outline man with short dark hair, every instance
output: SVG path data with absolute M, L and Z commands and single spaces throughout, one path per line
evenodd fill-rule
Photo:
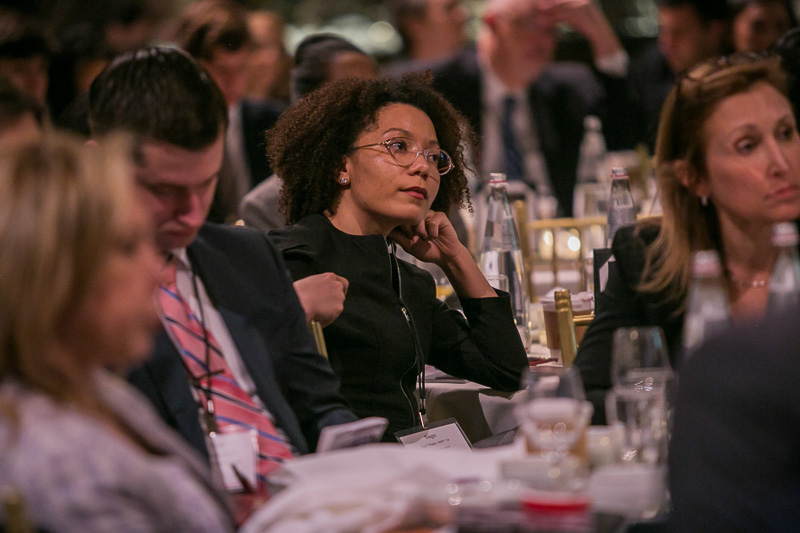
M 196 59 L 210 74 L 224 95 L 229 112 L 230 125 L 227 131 L 224 163 L 216 198 L 211 211 L 210 220 L 222 222 L 234 222 L 238 217 L 238 205 L 245 193 L 272 174 L 267 158 L 264 132 L 272 126 L 285 106 L 279 103 L 243 99 L 247 81 L 247 65 L 251 52 L 251 42 L 245 8 L 231 0 L 203 0 L 188 4 L 179 17 L 175 40 L 180 47 Z
M 160 250 L 171 258 L 165 268 L 165 284 L 159 292 L 164 330 L 158 335 L 151 360 L 131 373 L 130 381 L 147 395 L 165 421 L 215 464 L 220 458 L 213 436 L 226 424 L 259 430 L 259 472 L 291 455 L 312 452 L 322 427 L 355 420 L 338 391 L 338 383 L 327 361 L 317 353 L 305 317 L 279 254 L 266 237 L 254 230 L 206 223 L 222 161 L 228 114 L 224 98 L 209 74 L 185 53 L 175 49 L 151 48 L 120 56 L 97 77 L 90 90 L 89 119 L 94 137 L 118 130 L 132 133 L 137 144 L 136 184 L 152 217 Z M 246 411 L 247 419 L 239 420 L 223 414 L 223 404 Z M 262 436 L 270 444 L 278 443 L 281 452 L 274 456 L 262 449 Z M 185 320 L 170 310 L 177 305 Z
M 654 145 L 661 108 L 677 74 L 705 59 L 725 53 L 728 47 L 730 17 L 726 0 L 658 0 L 658 15 L 659 31 L 657 44 L 642 53 L 631 65 L 631 81 L 640 98 L 645 118 L 648 144 Z
M 470 13 L 464 5 L 462 0 L 390 0 L 386 3 L 391 15 L 392 22 L 403 38 L 403 58 L 412 61 L 428 61 L 449 56 L 459 51 L 466 43 L 466 24 L 470 17 Z

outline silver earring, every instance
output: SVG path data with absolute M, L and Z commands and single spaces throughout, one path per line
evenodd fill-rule
M 341 177 L 340 180 L 340 184 L 343 185 L 347 185 L 348 183 L 348 179 L 345 177 Z
M 703 207 L 707 207 L 708 205 L 708 197 L 706 196 L 701 196 L 700 199 L 701 204 Z

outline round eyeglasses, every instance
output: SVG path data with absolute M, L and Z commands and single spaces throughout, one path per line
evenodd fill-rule
M 397 163 L 406 168 L 412 165 L 421 153 L 429 165 L 436 169 L 439 175 L 444 175 L 455 167 L 450 156 L 446 151 L 440 148 L 436 147 L 423 150 L 412 140 L 405 138 L 398 137 L 396 138 L 391 138 L 381 142 L 363 145 L 354 147 L 353 150 L 376 146 L 383 146 Z

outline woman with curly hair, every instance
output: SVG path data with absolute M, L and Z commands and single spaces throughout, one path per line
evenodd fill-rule
M 330 271 L 350 281 L 342 315 L 324 330 L 331 364 L 342 380 L 341 390 L 358 416 L 385 416 L 390 422 L 386 440 L 390 440 L 394 432 L 419 425 L 424 413 L 424 364 L 431 364 L 448 373 L 508 392 L 519 388 L 522 370 L 527 367 L 527 358 L 512 317 L 509 295 L 490 287 L 465 246 L 460 243 L 445 211 L 469 202 L 463 142 L 472 136 L 462 135 L 461 116 L 430 85 L 429 77 L 413 75 L 399 79 L 345 80 L 330 84 L 296 102 L 284 113 L 271 133 L 268 145 L 273 167 L 283 180 L 282 205 L 289 227 L 271 233 L 295 279 Z M 460 299 L 465 316 L 436 299 L 435 282 L 428 272 L 395 257 L 397 244 L 420 261 L 434 263 L 444 271 Z M 420 402 L 414 399 L 415 382 L 420 382 Z

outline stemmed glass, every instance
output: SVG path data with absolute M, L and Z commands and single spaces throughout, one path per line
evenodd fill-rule
M 529 450 L 541 452 L 555 469 L 551 473 L 550 478 L 558 481 L 559 488 L 572 488 L 569 484 L 579 479 L 573 474 L 583 470 L 580 458 L 576 458 L 571 455 L 583 433 L 591 415 L 591 407 L 585 400 L 584 390 L 578 372 L 573 368 L 548 367 L 533 370 L 528 374 L 527 383 L 526 401 L 519 407 L 518 412 L 522 427 L 522 431 L 526 438 Z
M 622 462 L 662 463 L 665 455 L 669 421 L 670 399 L 675 386 L 675 376 L 671 368 L 663 332 L 660 327 L 639 327 L 635 328 L 621 328 L 615 331 L 613 338 L 611 373 L 613 387 L 606 399 L 607 416 L 612 424 L 621 424 L 624 429 L 624 440 L 622 454 Z

